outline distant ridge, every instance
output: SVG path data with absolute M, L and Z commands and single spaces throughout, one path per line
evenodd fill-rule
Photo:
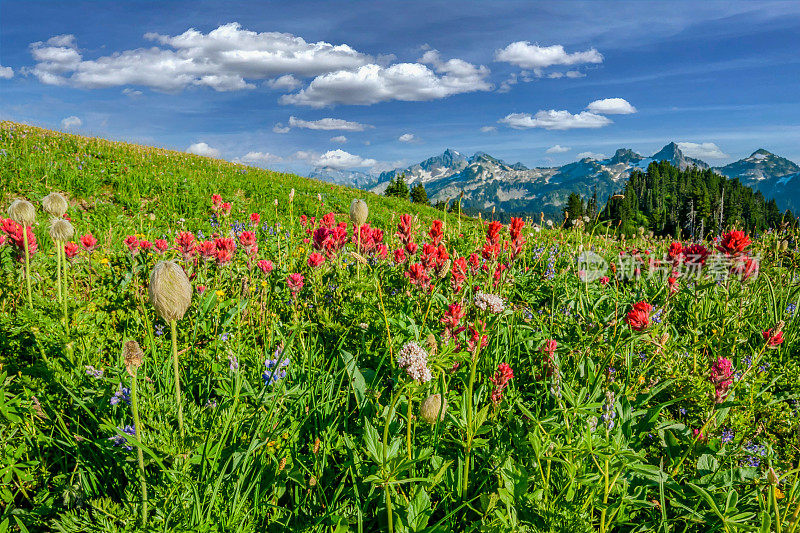
M 589 157 L 558 167 L 529 168 L 519 162 L 511 164 L 480 151 L 469 157 L 448 147 L 443 153 L 413 165 L 384 172 L 377 176 L 363 173 L 346 173 L 322 170 L 315 171 L 312 176 L 381 193 L 395 176 L 403 174 L 410 185 L 421 183 L 425 186 L 430 200 L 435 202 L 458 198 L 463 193 L 463 208 L 468 212 L 490 212 L 493 208 L 502 213 L 536 215 L 542 212 L 549 216 L 559 214 L 570 193 L 576 192 L 587 198 L 596 193 L 599 204 L 605 202 L 610 195 L 622 189 L 632 170 L 645 170 L 653 162 L 666 161 L 680 170 L 710 168 L 727 177 L 739 179 L 741 183 L 762 192 L 766 198 L 775 198 L 780 208 L 800 211 L 800 167 L 791 161 L 759 148 L 748 157 L 722 167 L 712 167 L 702 160 L 686 156 L 676 142 L 670 142 L 651 156 L 645 157 L 628 148 L 619 148 L 611 157 L 599 160 Z

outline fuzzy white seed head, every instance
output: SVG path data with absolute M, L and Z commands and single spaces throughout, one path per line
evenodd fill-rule
M 295 195 L 295 190 L 293 187 L 290 191 L 289 196 L 289 202 L 292 203 Z
M 366 203 L 363 199 L 355 199 L 351 202 L 350 211 L 350 219 L 352 223 L 358 227 L 362 226 L 366 221 L 368 217 L 368 207 Z
M 420 417 L 428 423 L 432 425 L 436 423 L 437 419 L 442 422 L 445 418 L 448 404 L 446 398 L 443 401 L 440 394 L 433 394 L 424 399 L 420 405 Z
M 49 230 L 49 234 L 53 241 L 63 243 L 71 240 L 74 235 L 74 228 L 68 220 L 61 218 L 55 218 L 51 220 L 51 224 Z
M 123 349 L 123 357 L 127 372 L 132 376 L 134 376 L 138 368 L 142 364 L 144 355 L 137 341 L 133 340 L 125 342 Z
M 67 200 L 60 193 L 52 192 L 42 199 L 42 206 L 47 213 L 54 217 L 62 217 L 66 212 L 68 208 Z
M 190 305 L 192 296 L 192 286 L 182 267 L 171 261 L 162 261 L 157 263 L 152 272 L 148 289 L 150 302 L 161 318 L 167 322 L 180 320 L 184 315 Z
M 31 226 L 35 223 L 36 213 L 34 206 L 26 200 L 22 199 L 17 199 L 8 207 L 8 213 L 11 219 L 24 226 Z

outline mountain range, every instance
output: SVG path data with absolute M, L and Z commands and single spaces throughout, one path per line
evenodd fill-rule
M 469 157 L 451 149 L 417 164 L 384 172 L 377 176 L 359 172 L 346 172 L 316 169 L 310 177 L 353 186 L 381 194 L 393 178 L 402 173 L 410 187 L 420 182 L 424 185 L 431 202 L 454 200 L 463 194 L 462 209 L 467 213 L 488 212 L 495 208 L 499 213 L 555 216 L 560 213 L 570 193 L 576 192 L 587 198 L 596 192 L 598 204 L 602 205 L 611 194 L 621 191 L 632 170 L 646 170 L 651 162 L 665 161 L 682 170 L 690 168 L 709 169 L 731 178 L 738 178 L 741 183 L 762 192 L 766 198 L 775 198 L 780 208 L 800 211 L 800 179 L 800 167 L 791 161 L 763 149 L 756 150 L 748 157 L 721 167 L 712 167 L 704 161 L 686 156 L 675 142 L 671 142 L 651 156 L 646 157 L 626 148 L 618 149 L 612 157 L 605 159 L 586 158 L 558 167 L 544 167 L 528 168 L 520 162 L 511 164 L 480 151 Z

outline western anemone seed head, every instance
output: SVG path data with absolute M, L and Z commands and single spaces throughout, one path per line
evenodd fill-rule
M 66 242 L 72 239 L 74 232 L 74 228 L 68 220 L 61 218 L 53 218 L 49 231 L 50 237 L 57 242 Z
M 451 259 L 446 259 L 436 270 L 436 274 L 439 279 L 444 279 L 450 271 L 451 263 Z
M 368 264 L 368 260 L 366 258 L 359 254 L 354 252 L 350 252 L 350 256 L 356 261 L 362 264 L 366 265 Z
M 173 261 L 161 261 L 155 265 L 151 274 L 148 290 L 150 303 L 154 307 L 161 318 L 167 322 L 180 320 L 184 315 L 191 302 L 192 292 L 192 286 L 183 269 Z
M 350 219 L 352 223 L 359 227 L 363 225 L 366 221 L 368 216 L 368 209 L 367 205 L 365 201 L 361 199 L 355 199 L 351 202 L 350 211 Z
M 31 226 L 35 223 L 36 213 L 34 206 L 26 200 L 22 199 L 17 199 L 8 207 L 8 213 L 11 219 L 24 226 Z
M 53 217 L 61 217 L 66 213 L 68 206 L 67 200 L 60 193 L 52 192 L 42 199 L 42 204 L 45 211 Z
M 144 354 L 137 341 L 133 340 L 125 342 L 123 349 L 123 356 L 127 372 L 132 376 L 136 373 L 136 369 L 142 364 Z
M 440 394 L 434 394 L 427 397 L 420 405 L 420 417 L 428 423 L 432 425 L 436 423 L 437 417 L 439 421 L 444 421 L 447 408 L 447 402 L 446 397 L 443 401 Z

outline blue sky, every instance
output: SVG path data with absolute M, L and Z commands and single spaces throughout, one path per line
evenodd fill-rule
M 314 166 L 373 172 L 420 161 L 449 147 L 468 154 L 481 150 L 508 161 L 534 166 L 564 164 L 586 153 L 609 155 L 624 146 L 649 156 L 669 141 L 680 142 L 685 152 L 717 166 L 746 156 L 761 147 L 800 162 L 800 2 L 497 2 L 241 2 L 163 1 L 141 2 L 47 2 L 2 0 L 0 10 L 0 117 L 57 129 L 198 152 L 272 168 L 307 172 Z

